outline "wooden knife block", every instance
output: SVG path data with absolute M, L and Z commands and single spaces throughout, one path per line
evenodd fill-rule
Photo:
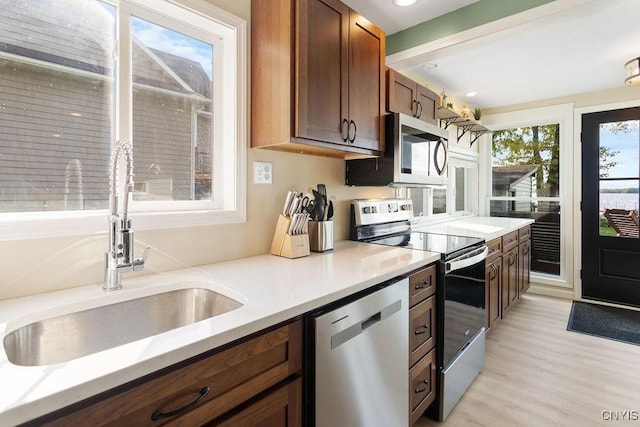
M 271 249 L 271 254 L 288 258 L 297 258 L 310 255 L 310 251 L 309 238 L 308 234 L 292 235 L 287 233 L 291 223 L 291 218 L 280 214 L 272 242 Z

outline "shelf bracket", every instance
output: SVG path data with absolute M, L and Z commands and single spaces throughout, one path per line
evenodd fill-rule
M 471 131 L 471 135 L 470 146 L 471 146 L 478 140 L 480 136 L 484 135 L 484 134 L 490 132 L 487 130 L 483 130 L 481 131 Z

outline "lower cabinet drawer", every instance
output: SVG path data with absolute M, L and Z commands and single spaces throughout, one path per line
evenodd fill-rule
M 232 416 L 221 421 L 210 424 L 211 426 L 230 427 L 235 427 L 239 426 L 248 427 L 266 426 L 273 427 L 293 427 L 302 426 L 302 379 L 299 377 L 294 380 L 279 387 L 250 405 L 241 409 Z
M 410 416 L 412 425 L 422 416 L 425 411 L 435 399 L 436 391 L 435 389 L 436 375 L 435 350 L 432 350 L 413 367 L 409 373 L 410 391 Z
M 93 426 L 104 425 L 163 425 L 168 423 L 183 425 L 201 425 L 219 417 L 301 370 L 302 366 L 302 323 L 299 320 L 231 346 L 221 351 L 199 356 L 154 374 L 147 380 L 136 380 L 130 387 L 124 386 L 89 399 L 80 408 L 69 413 L 72 407 L 61 410 L 64 415 L 43 423 L 38 420 L 36 425 L 52 425 L 59 426 L 84 425 L 89 421 Z
M 436 265 L 432 265 L 413 273 L 409 276 L 410 286 L 409 292 L 410 302 L 409 306 L 412 306 L 432 295 L 436 292 Z
M 417 305 L 409 310 L 409 326 L 410 362 L 409 366 L 412 366 L 432 349 L 435 344 L 435 297 L 431 297 Z

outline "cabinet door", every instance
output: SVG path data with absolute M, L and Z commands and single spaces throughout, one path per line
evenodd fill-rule
M 296 321 L 245 340 L 219 351 L 204 354 L 151 375 L 143 380 L 136 380 L 118 389 L 103 393 L 46 417 L 53 420 L 45 425 L 63 427 L 87 424 L 88 419 L 95 425 L 149 425 L 154 418 L 159 426 L 169 423 L 185 425 L 201 425 L 225 415 L 269 389 L 302 371 L 302 320 Z M 35 421 L 32 425 L 44 425 L 43 419 Z
M 431 351 L 414 366 L 409 372 L 410 386 L 409 395 L 410 393 L 410 425 L 415 424 L 425 411 L 435 399 L 436 391 L 436 374 L 435 351 Z
M 502 315 L 504 316 L 505 312 L 509 309 L 511 304 L 516 300 L 518 295 L 517 293 L 518 289 L 517 285 L 518 273 L 518 248 L 516 247 L 506 252 L 503 256 L 502 295 L 501 294 L 502 308 Z
M 435 344 L 436 337 L 434 328 L 436 324 L 435 315 L 435 297 L 431 297 L 415 306 L 409 310 L 410 335 L 409 340 L 410 349 L 409 366 L 412 366 L 432 349 Z
M 416 83 L 411 79 L 399 73 L 392 69 L 387 70 L 387 111 L 398 113 L 403 113 L 414 117 L 418 109 L 417 104 Z
M 385 37 L 383 32 L 358 14 L 352 11 L 349 38 L 349 122 L 350 126 L 349 130 L 351 145 L 362 148 L 382 151 L 384 148 L 382 138 L 382 119 L 384 107 L 385 62 Z
M 248 427 L 295 427 L 302 426 L 302 382 L 301 378 L 297 378 L 273 391 L 268 394 L 249 406 L 243 409 L 231 417 L 224 420 L 224 422 L 211 424 L 211 425 L 225 427 L 241 426 Z
M 436 105 L 437 101 L 437 94 L 424 86 L 417 84 L 416 87 L 416 98 L 418 111 L 417 112 L 417 117 L 426 122 L 433 124 L 437 124 L 437 116 L 436 118 L 437 109 Z
M 344 121 L 348 119 L 348 64 L 350 9 L 339 0 L 300 0 L 298 10 L 296 56 L 297 60 L 296 85 L 297 102 L 295 104 L 295 116 L 293 134 L 297 137 L 341 144 L 345 144 L 347 127 Z
M 488 330 L 500 320 L 501 312 L 501 293 L 502 271 L 502 258 L 498 257 L 492 261 L 487 263 L 486 268 L 486 316 L 485 325 Z
M 519 291 L 519 295 L 521 295 L 529 289 L 530 285 L 530 272 L 531 258 L 530 253 L 531 245 L 530 240 L 526 240 L 519 245 L 519 252 L 518 267 L 519 275 L 518 279 Z

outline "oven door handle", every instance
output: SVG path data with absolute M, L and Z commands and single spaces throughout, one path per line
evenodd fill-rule
M 446 263 L 445 273 L 449 273 L 453 271 L 461 269 L 475 264 L 485 260 L 487 257 L 489 250 L 486 245 L 452 260 Z

